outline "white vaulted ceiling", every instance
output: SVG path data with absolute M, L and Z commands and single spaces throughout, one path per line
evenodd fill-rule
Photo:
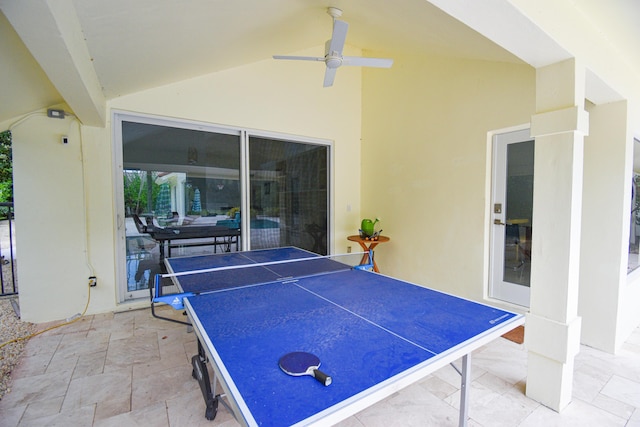
M 70 105 L 84 123 L 98 125 L 104 122 L 105 100 L 185 79 L 271 58 L 272 54 L 287 54 L 322 45 L 331 33 L 331 18 L 325 13 L 328 5 L 343 9 L 342 19 L 350 23 L 347 45 L 364 50 L 388 53 L 435 54 L 504 62 L 527 62 L 518 52 L 511 53 L 435 6 L 443 1 L 409 0 L 185 0 L 180 1 L 162 0 L 33 0 L 28 2 L 0 0 L 0 91 L 10 96 L 0 104 L 0 122 L 38 108 L 65 101 Z M 636 51 L 636 57 L 629 57 L 629 61 L 640 70 L 640 55 L 635 48 L 640 40 L 639 26 L 630 26 L 639 15 L 640 3 L 634 0 L 567 0 L 616 46 Z M 498 3 L 512 10 L 517 9 L 507 0 L 481 1 L 495 8 Z M 532 43 L 540 44 L 540 39 L 532 39 Z

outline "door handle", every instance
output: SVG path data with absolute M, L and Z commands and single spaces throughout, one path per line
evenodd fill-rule
M 504 225 L 506 226 L 507 224 L 503 222 L 499 219 L 494 219 L 494 225 Z

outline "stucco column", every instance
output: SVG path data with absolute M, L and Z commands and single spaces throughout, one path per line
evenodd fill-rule
M 581 321 L 577 314 L 578 296 L 584 135 L 588 133 L 588 115 L 584 110 L 584 72 L 573 59 L 536 69 L 536 113 L 531 120 L 531 136 L 535 138 L 535 150 L 531 290 L 530 312 L 526 319 L 525 344 L 528 351 L 528 372 L 526 392 L 528 396 L 557 411 L 561 410 L 571 402 L 574 359 L 579 350 Z

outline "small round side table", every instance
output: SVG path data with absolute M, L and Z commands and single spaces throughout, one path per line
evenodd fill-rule
M 362 256 L 361 264 L 365 264 L 369 262 L 369 251 L 374 249 L 378 244 L 388 242 L 391 238 L 384 236 L 378 236 L 378 240 L 367 240 L 359 235 L 352 235 L 347 237 L 348 240 L 359 243 L 363 251 L 368 252 Z M 373 269 L 375 272 L 379 272 L 379 270 L 374 257 L 373 262 Z

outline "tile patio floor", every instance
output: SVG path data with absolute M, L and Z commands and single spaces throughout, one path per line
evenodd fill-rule
M 160 426 L 238 426 L 232 416 L 221 406 L 214 422 L 204 419 L 204 404 L 198 384 L 191 376 L 190 358 L 197 350 L 196 337 L 181 325 L 152 318 L 149 310 L 134 311 L 88 316 L 73 324 L 53 330 L 28 341 L 23 359 L 13 373 L 12 391 L 0 401 L 0 427 L 29 426 Z M 618 355 L 614 356 L 583 346 L 576 360 L 573 401 L 560 415 L 524 396 L 526 370 L 526 352 L 525 347 L 501 338 L 473 353 L 472 360 L 472 382 L 469 426 L 617 426 L 640 427 L 640 328 L 635 331 Z M 419 382 L 340 423 L 340 427 L 385 426 L 456 426 L 458 421 L 459 375 L 450 367 L 445 367 Z M 163 314 L 181 315 L 168 309 Z

